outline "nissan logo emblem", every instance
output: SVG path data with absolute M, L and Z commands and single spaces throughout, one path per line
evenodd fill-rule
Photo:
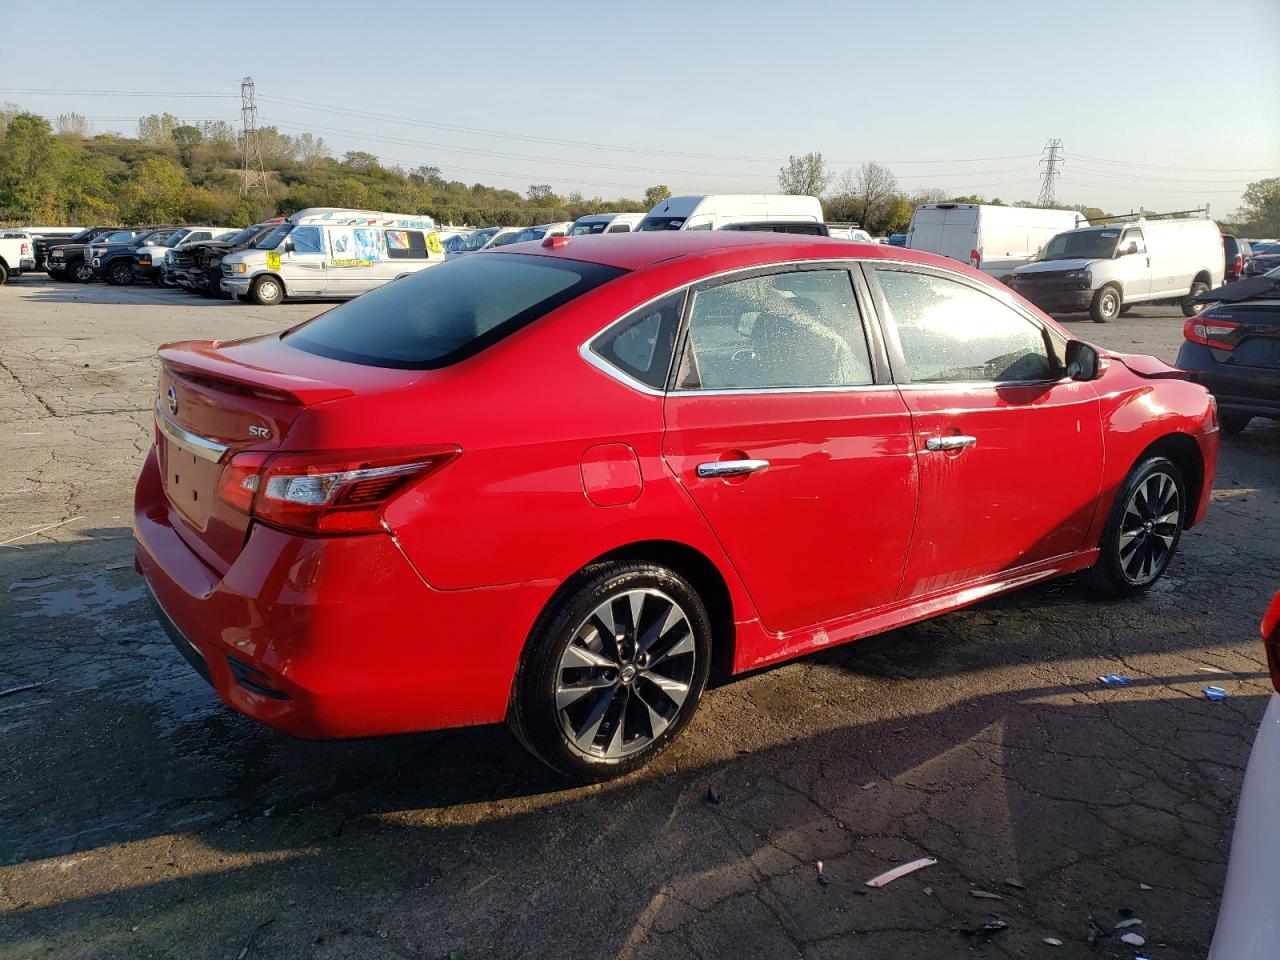
M 178 407 L 178 403 L 176 391 L 173 386 L 169 386 L 167 390 L 167 402 L 168 408 L 171 414 L 176 414 Z

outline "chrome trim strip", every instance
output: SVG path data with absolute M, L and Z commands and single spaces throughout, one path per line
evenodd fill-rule
M 220 444 L 186 430 L 174 422 L 162 408 L 162 401 L 157 400 L 155 415 L 157 426 L 166 437 L 177 446 L 197 457 L 213 463 L 218 463 L 230 448 L 226 445 Z

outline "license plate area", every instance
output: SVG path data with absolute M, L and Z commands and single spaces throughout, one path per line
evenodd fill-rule
M 207 525 L 221 470 L 220 465 L 197 456 L 169 437 L 162 435 L 159 440 L 161 451 L 160 460 L 163 466 L 163 488 L 168 499 L 190 525 L 203 532 Z

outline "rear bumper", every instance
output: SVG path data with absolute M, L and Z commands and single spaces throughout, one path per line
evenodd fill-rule
M 1226 882 L 1209 960 L 1250 960 L 1272 954 L 1280 938 L 1280 914 L 1275 905 L 1276 890 L 1280 882 L 1280 821 L 1275 814 L 1277 797 L 1280 793 L 1280 694 L 1272 694 L 1251 753 L 1238 806 Z
M 1175 365 L 1188 373 L 1189 379 L 1202 385 L 1213 394 L 1222 410 L 1280 419 L 1280 369 L 1239 366 L 1217 362 L 1210 347 L 1187 342 L 1183 344 Z
M 555 588 L 552 582 L 462 590 L 436 590 L 424 582 L 389 535 L 308 539 L 254 524 L 239 556 L 223 574 L 208 567 L 184 542 L 177 518 L 163 493 L 154 451 L 148 457 L 135 494 L 135 548 L 138 567 L 157 606 L 159 619 L 177 648 L 211 683 L 221 699 L 235 710 L 285 732 L 308 738 L 338 738 L 445 728 L 501 721 L 505 716 L 517 660 L 533 621 Z
M 19 272 L 36 271 L 36 260 L 33 258 L 24 258 L 19 261 Z

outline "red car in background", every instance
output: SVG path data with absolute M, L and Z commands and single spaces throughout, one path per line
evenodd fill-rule
M 1106 353 L 1081 342 L 1005 287 L 957 262 L 900 248 L 776 234 L 693 232 L 551 239 L 456 260 L 395 282 L 282 333 L 233 342 L 185 342 L 162 347 L 155 439 L 135 492 L 136 559 L 172 640 L 233 709 L 304 737 L 345 737 L 507 721 L 532 751 L 562 773 L 585 780 L 616 776 L 646 763 L 688 723 L 711 672 L 740 672 L 916 621 L 1038 580 L 1084 570 L 1108 594 L 1141 592 L 1164 572 L 1182 531 L 1204 518 L 1219 448 L 1215 406 L 1206 391 L 1156 359 Z

